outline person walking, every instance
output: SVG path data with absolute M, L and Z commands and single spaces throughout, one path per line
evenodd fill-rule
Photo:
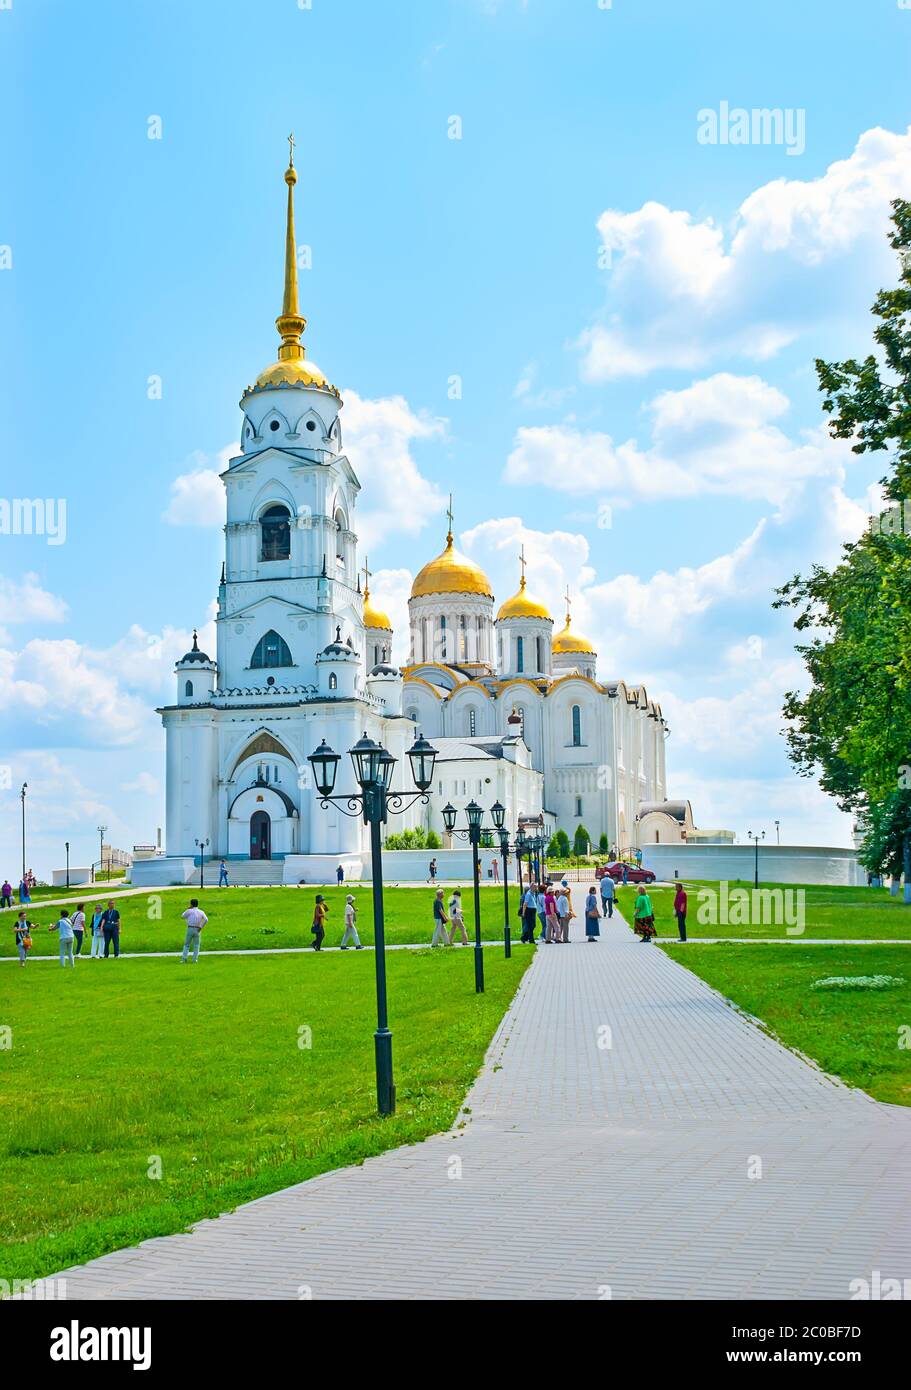
M 622 881 L 624 886 L 627 886 L 629 881 L 629 866 L 627 862 L 624 862 L 622 872 Z
M 605 873 L 600 881 L 600 891 L 602 915 L 607 918 L 612 918 L 616 891 L 613 879 L 609 873 Z
M 644 886 L 640 886 L 640 891 L 635 901 L 633 929 L 640 937 L 641 942 L 645 943 L 651 940 L 656 934 L 654 922 L 654 913 L 650 898 Z
M 8 880 L 4 880 L 0 893 L 0 909 L 12 907 L 12 886 Z
M 428 881 L 432 884 L 435 884 L 437 871 L 437 863 L 434 857 L 430 862 L 428 867 L 429 877 Z
M 526 944 L 534 944 L 535 938 L 535 930 L 537 919 L 537 901 L 535 885 L 529 884 L 523 896 L 523 926 L 520 941 Z
M 431 948 L 441 945 L 449 944 L 449 935 L 447 925 L 447 919 L 443 889 L 439 888 L 436 892 L 433 904 L 433 916 L 434 928 L 431 943 Z
M 32 944 L 31 935 L 31 930 L 35 924 L 31 923 L 27 918 L 24 910 L 18 913 L 14 929 L 15 933 L 15 942 L 19 958 L 20 966 L 24 967 L 27 962 L 27 956 Z
M 545 885 L 537 882 L 535 892 L 536 911 L 540 928 L 538 940 L 545 940 L 546 936 L 546 924 Z
M 29 905 L 31 901 L 29 884 L 27 876 L 23 876 L 19 884 L 18 891 L 18 895 L 20 906 L 25 905 Z
M 181 963 L 187 963 L 190 950 L 192 949 L 194 965 L 198 962 L 201 935 L 201 931 L 208 921 L 207 916 L 199 907 L 197 898 L 191 898 L 189 907 L 181 915 L 186 924 L 185 940 L 181 958 Z
M 328 908 L 323 894 L 317 894 L 315 900 L 313 921 L 311 931 L 314 937 L 313 947 L 314 951 L 321 951 L 325 933 L 325 922 L 328 915 Z
M 545 893 L 545 921 L 546 925 L 545 942 L 552 943 L 559 940 L 560 929 L 557 908 L 556 897 L 552 885 L 548 883 Z
M 600 916 L 597 891 L 595 885 L 592 885 L 586 898 L 585 907 L 585 931 L 588 943 L 597 942 L 600 936 Z
M 492 870 L 493 880 L 497 885 L 500 881 L 499 860 L 495 855 L 492 860 Z
M 450 930 L 448 940 L 450 946 L 454 945 L 454 941 L 457 933 L 461 933 L 461 941 L 466 947 L 469 943 L 464 921 L 461 894 L 461 890 L 457 888 L 453 892 L 449 905 Z
M 219 873 L 218 888 L 226 887 L 224 888 L 230 887 L 227 866 L 225 860 L 221 859 L 219 866 Z
M 344 868 L 342 864 L 338 864 L 336 872 L 337 878 L 337 885 L 341 886 L 344 880 Z
M 685 942 L 687 938 L 686 930 L 687 896 L 684 886 L 681 881 L 677 887 L 673 905 L 676 917 L 680 942 Z
M 90 958 L 101 958 L 104 944 L 103 927 L 104 912 L 101 904 L 97 903 L 94 907 L 91 924 L 91 932 L 92 936 Z
M 83 904 L 78 904 L 76 910 L 71 920 L 75 942 L 74 953 L 77 957 L 81 953 L 85 928 L 85 913 Z
M 349 937 L 353 942 L 356 950 L 363 949 L 356 927 L 356 919 L 357 913 L 354 895 L 348 894 L 346 901 L 344 918 L 345 924 L 340 950 L 348 950 Z
M 120 932 L 121 916 L 113 900 L 109 900 L 102 918 L 102 926 L 104 941 L 103 958 L 108 958 L 113 944 L 114 957 L 119 959 L 120 949 Z
M 68 960 L 70 967 L 74 968 L 73 943 L 74 937 L 73 928 L 66 910 L 62 910 L 61 915 L 57 923 L 49 926 L 48 930 L 58 932 L 61 967 L 65 968 Z
M 569 929 L 571 910 L 571 904 L 566 882 L 562 881 L 556 896 L 556 907 L 559 924 L 557 938 L 558 942 L 569 942 Z
M 573 905 L 571 889 L 567 880 L 563 879 L 561 882 L 561 888 L 566 897 L 568 906 L 568 915 L 565 922 L 560 923 L 565 930 L 562 938 L 565 942 L 569 940 L 569 929 L 571 921 L 576 917 Z

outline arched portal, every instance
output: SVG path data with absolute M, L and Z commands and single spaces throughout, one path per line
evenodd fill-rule
M 271 860 L 271 818 L 265 810 L 256 810 L 250 818 L 250 860 Z

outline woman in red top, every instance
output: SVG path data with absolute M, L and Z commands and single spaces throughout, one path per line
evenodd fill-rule
M 557 913 L 556 897 L 554 893 L 552 885 L 548 884 L 544 896 L 545 926 L 545 942 L 552 942 L 559 937 L 559 925 Z
M 673 906 L 677 921 L 679 935 L 679 939 L 684 942 L 687 940 L 686 931 L 687 896 L 682 882 L 678 884 Z

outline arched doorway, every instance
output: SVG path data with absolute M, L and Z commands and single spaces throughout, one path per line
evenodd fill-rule
M 271 820 L 269 814 L 262 810 L 256 810 L 250 818 L 250 859 L 271 860 Z

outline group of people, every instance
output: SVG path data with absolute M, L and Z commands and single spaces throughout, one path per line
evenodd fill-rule
M 89 932 L 91 939 L 90 958 L 108 958 L 113 947 L 113 956 L 120 957 L 120 913 L 113 900 L 109 900 L 106 908 L 99 903 L 93 907 L 91 922 L 88 926 L 84 904 L 78 904 L 72 913 L 62 908 L 58 920 L 48 927 L 48 931 L 57 932 L 61 966 L 74 968 L 75 958 L 81 954 L 85 935 Z M 38 924 L 30 921 L 25 910 L 20 910 L 14 924 L 15 940 L 20 966 L 25 966 L 32 946 L 32 932 L 38 930 Z
M 19 905 L 27 905 L 31 903 L 31 890 L 37 886 L 37 881 L 31 870 L 27 870 L 21 879 L 17 890 Z M 0 888 L 0 910 L 13 907 L 13 887 L 7 877 Z
M 552 944 L 568 943 L 570 939 L 570 923 L 576 918 L 568 881 L 564 879 L 557 884 L 550 881 L 529 884 L 523 895 L 520 910 L 522 921 L 521 943 L 532 944 L 536 941 Z M 591 885 L 585 898 L 584 911 L 585 938 L 588 943 L 597 943 L 600 938 L 600 920 L 612 918 L 616 901 L 616 887 L 611 876 L 606 874 L 601 878 L 599 886 Z M 648 943 L 657 936 L 654 909 L 646 886 L 640 884 L 633 908 L 633 929 L 642 943 Z M 687 894 L 682 883 L 678 883 L 673 905 L 680 939 L 686 941 Z

